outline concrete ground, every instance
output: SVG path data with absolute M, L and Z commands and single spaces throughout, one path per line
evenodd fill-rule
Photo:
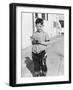
M 58 36 L 51 39 L 49 44 L 48 45 L 46 50 L 47 54 L 47 61 L 46 59 L 47 69 L 48 69 L 47 72 L 47 76 L 56 76 L 57 74 L 57 76 L 65 74 L 64 73 L 64 36 L 62 35 L 63 36 Z M 21 71 L 21 76 L 24 77 L 33 77 L 34 75 L 34 65 L 32 59 L 32 46 L 31 46 L 29 47 L 28 47 L 24 49 L 22 49 L 22 57 L 21 55 L 22 59 L 20 60 L 22 60 Z

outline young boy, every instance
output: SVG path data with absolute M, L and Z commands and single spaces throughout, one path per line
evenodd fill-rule
M 32 42 L 32 58 L 34 63 L 34 67 L 35 75 L 38 76 L 45 76 L 47 71 L 46 60 L 45 62 L 46 58 L 46 51 L 45 51 L 48 44 L 49 38 L 47 33 L 43 31 L 43 25 L 44 27 L 43 23 L 43 19 L 39 18 L 37 18 L 35 22 L 36 27 L 37 31 L 33 33 L 32 38 L 31 36 Z

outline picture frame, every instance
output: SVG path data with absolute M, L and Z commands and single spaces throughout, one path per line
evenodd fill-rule
M 59 84 L 64 84 L 71 83 L 71 6 L 64 6 L 52 5 L 32 4 L 16 3 L 12 3 L 9 5 L 10 11 L 9 9 L 10 17 L 10 24 L 10 42 L 9 40 L 10 46 L 10 54 L 9 71 L 9 85 L 13 87 L 22 86 L 27 86 L 42 85 Z M 64 37 L 64 42 L 62 46 L 64 46 L 64 50 L 63 57 L 64 62 L 62 64 L 62 68 L 61 71 L 60 71 L 57 76 L 56 73 L 58 67 L 58 65 L 56 68 L 57 63 L 62 63 L 57 61 L 55 59 L 54 63 L 52 58 L 50 62 L 50 58 L 48 61 L 52 64 L 48 64 L 48 67 L 49 69 L 47 77 L 33 77 L 32 75 L 28 75 L 27 72 L 28 70 L 28 73 L 32 73 L 31 69 L 30 71 L 31 65 L 25 73 L 25 69 L 23 69 L 24 65 L 26 67 L 25 63 L 22 60 L 23 57 L 25 52 L 25 48 L 23 54 L 23 48 L 27 47 L 27 44 L 28 46 L 30 42 L 28 38 L 27 37 L 33 34 L 31 33 L 34 32 L 35 28 L 35 18 L 40 17 L 40 14 L 46 23 L 49 19 L 49 25 L 52 21 L 50 20 L 55 20 L 56 22 L 55 18 L 59 17 L 60 20 L 59 21 L 62 29 L 63 26 L 64 28 L 64 32 L 60 34 L 65 34 Z M 53 28 L 57 26 L 57 23 L 55 22 L 54 21 L 52 26 Z M 55 35 L 54 32 L 52 31 L 49 32 L 53 32 L 53 34 L 50 34 L 50 37 L 53 37 Z M 60 73 L 64 74 L 60 76 L 59 74 Z M 31 21 L 31 16 L 32 18 L 32 23 L 30 23 Z M 54 58 L 54 54 L 52 54 L 53 59 Z M 63 47 L 59 47 L 60 50 Z M 28 63 L 28 62 L 26 62 L 28 68 Z M 29 31 L 28 26 L 28 24 L 30 29 Z M 59 48 L 57 47 L 55 48 L 57 48 L 56 50 Z M 28 14 L 26 13 L 30 13 L 30 14 Z M 35 13 L 33 14 L 31 14 L 31 13 Z M 51 18 L 55 17 L 54 18 L 54 19 Z M 61 38 L 58 39 L 61 40 Z M 33 64 L 31 63 L 29 63 L 29 64 Z M 49 28 L 51 27 L 50 25 Z M 63 37 L 62 40 L 63 42 Z M 51 30 L 53 30 L 52 28 Z M 26 43 L 25 41 L 26 39 Z M 54 69 L 55 67 L 56 69 Z M 55 73 L 53 73 L 54 71 Z M 31 30 L 33 31 L 30 31 Z M 28 35 L 25 35 L 26 34 Z M 28 60 L 28 57 L 27 58 Z M 53 67 L 54 65 L 54 68 Z

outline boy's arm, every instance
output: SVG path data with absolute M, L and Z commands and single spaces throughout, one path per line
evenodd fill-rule
M 45 35 L 45 41 L 40 43 L 44 45 L 47 46 L 48 45 L 50 40 L 49 41 L 49 37 L 47 33 Z
M 38 43 L 38 41 L 33 38 L 35 37 L 31 36 L 30 39 L 31 37 L 31 41 L 33 45 Z
M 44 42 L 41 42 L 41 44 L 47 46 L 48 45 L 50 40 L 48 40 Z

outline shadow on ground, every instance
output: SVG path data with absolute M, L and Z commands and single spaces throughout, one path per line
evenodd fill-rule
M 25 57 L 25 60 L 26 66 L 32 74 L 33 77 L 35 77 L 34 64 L 32 60 L 31 61 L 30 57 Z
M 47 76 L 55 76 L 64 75 L 64 37 L 63 36 L 55 38 L 52 40 L 51 39 L 52 43 L 47 46 L 47 51 L 46 49 L 47 54 L 47 58 L 46 62 L 47 66 Z M 22 63 L 21 68 L 22 66 L 21 70 L 22 68 L 21 72 L 22 70 L 21 75 L 23 77 L 34 77 L 35 76 L 34 72 L 35 74 L 34 69 L 34 65 L 32 59 L 32 47 L 30 46 L 24 49 L 22 49 Z M 52 41 L 55 40 L 55 42 Z

